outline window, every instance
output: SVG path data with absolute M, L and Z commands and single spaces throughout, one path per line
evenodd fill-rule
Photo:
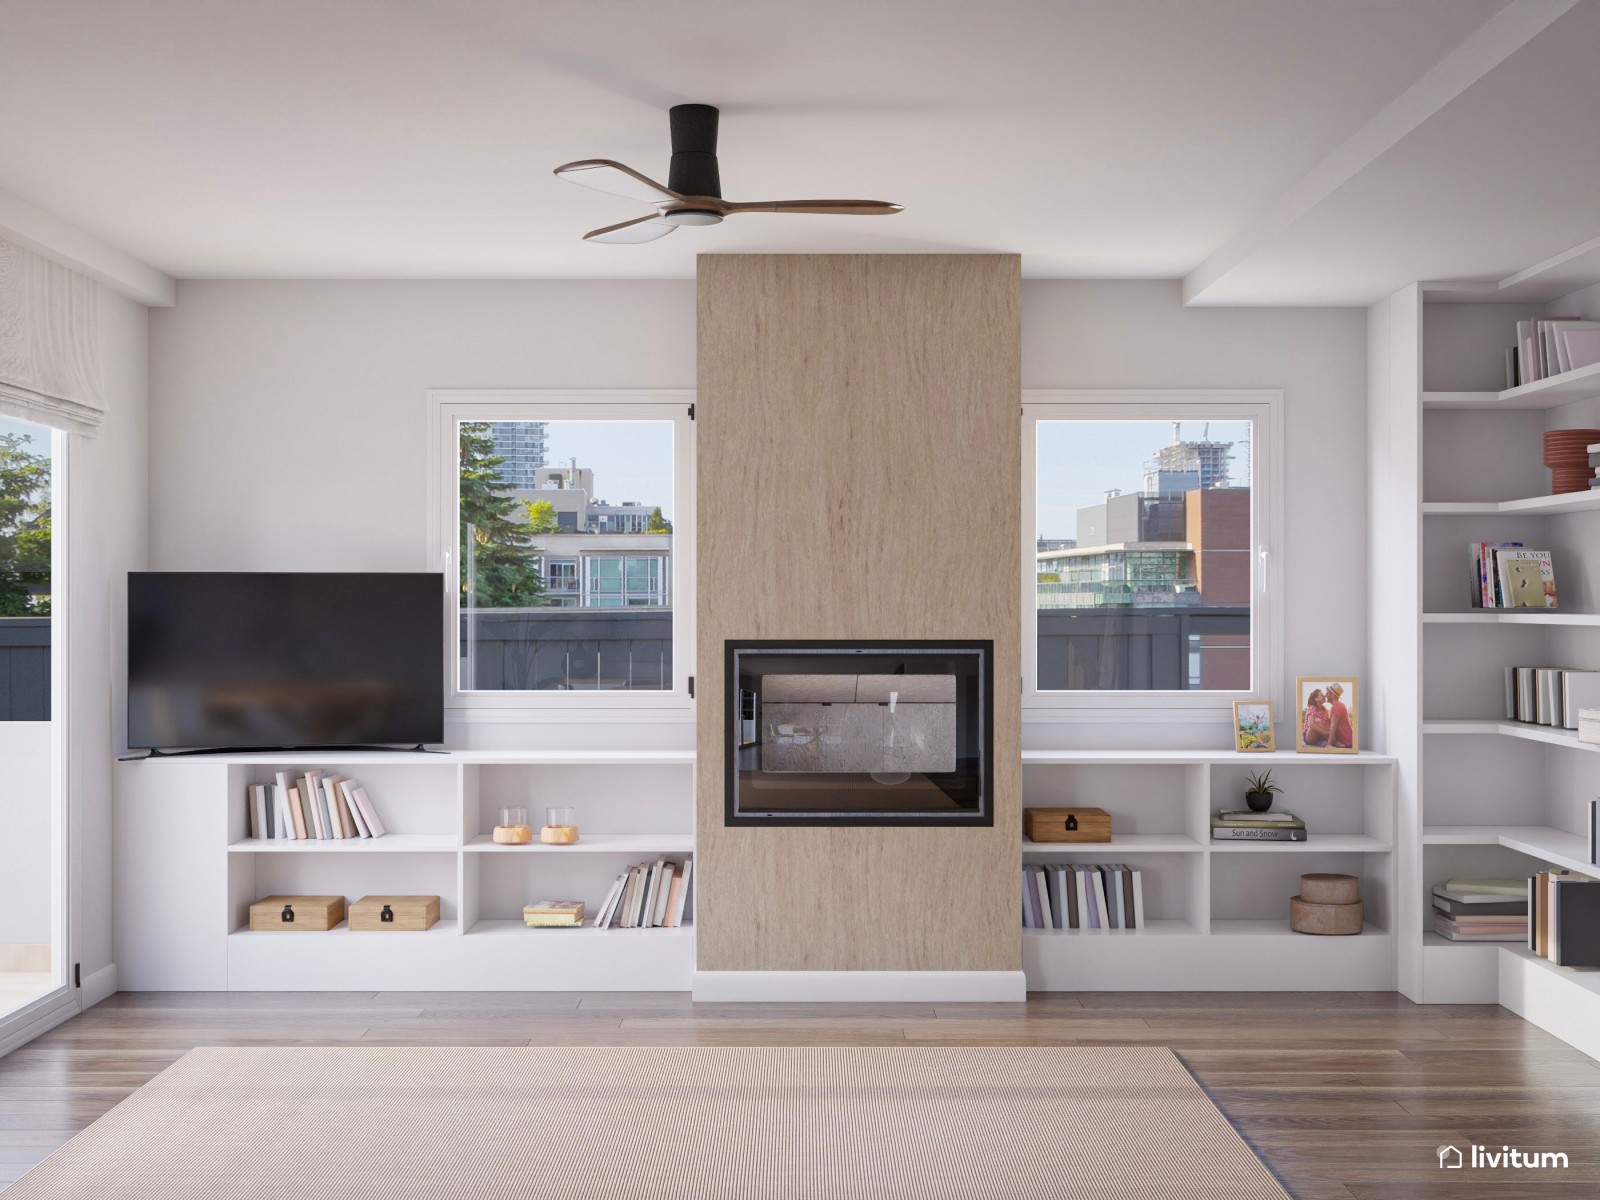
M 1169 393 L 1028 393 L 1025 411 L 1024 669 L 1028 703 L 1036 709 L 1134 706 L 1217 707 L 1276 688 L 1276 622 L 1267 601 L 1277 490 L 1272 479 L 1278 393 L 1173 392 Z
M 691 471 L 687 393 L 435 393 L 433 430 L 439 474 L 435 534 L 454 586 L 450 703 L 455 708 L 645 706 L 688 703 L 692 622 L 675 619 L 674 595 L 684 596 L 692 534 L 680 531 L 689 512 Z

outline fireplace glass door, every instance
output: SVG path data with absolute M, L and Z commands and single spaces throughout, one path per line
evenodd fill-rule
M 991 642 L 766 642 L 728 642 L 726 692 L 727 823 L 732 824 L 992 825 L 990 772 L 992 705 Z

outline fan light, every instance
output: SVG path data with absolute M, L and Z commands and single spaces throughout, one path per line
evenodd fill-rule
M 708 210 L 682 209 L 665 211 L 658 219 L 672 225 L 695 226 L 707 226 L 719 223 L 724 219 L 721 214 Z

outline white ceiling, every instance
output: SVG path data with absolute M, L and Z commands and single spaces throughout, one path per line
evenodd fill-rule
M 1503 8 L 1507 0 L 751 0 L 0 0 L 0 187 L 175 277 L 691 278 L 698 251 L 1018 251 L 1028 277 L 1181 277 L 1205 262 Z M 1508 271 L 1600 231 L 1600 157 L 1592 152 L 1600 72 L 1566 68 L 1525 114 L 1516 77 L 1538 71 L 1537 55 L 1596 61 L 1598 0 L 1587 0 L 1458 99 L 1494 84 L 1494 134 L 1475 146 L 1468 116 L 1433 136 L 1451 105 L 1224 274 L 1204 302 L 1365 302 L 1392 279 Z M 687 100 L 721 105 L 723 190 L 733 200 L 857 196 L 901 202 L 907 211 L 889 218 L 748 215 L 637 247 L 582 244 L 582 232 L 642 213 L 641 206 L 557 181 L 550 169 L 568 159 L 610 156 L 664 181 L 668 151 L 666 107 Z M 1581 112 L 1592 137 L 1545 210 L 1527 184 L 1478 196 L 1499 175 L 1503 130 L 1552 110 Z M 1524 219 L 1512 239 L 1495 232 L 1511 202 Z M 1518 0 L 1521 7 L 1561 11 L 1571 0 Z

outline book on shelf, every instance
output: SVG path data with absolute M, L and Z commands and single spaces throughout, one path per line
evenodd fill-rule
M 523 914 L 525 923 L 530 927 L 543 928 L 580 928 L 584 922 L 585 908 L 583 901 L 567 901 L 541 900 L 524 907 Z
M 1247 813 L 1248 819 L 1238 818 L 1226 813 L 1214 813 L 1210 821 L 1212 841 L 1264 841 L 1303 842 L 1308 840 L 1308 832 L 1303 820 L 1290 813 L 1281 811 L 1272 815 L 1272 819 L 1264 819 L 1268 814 Z
M 682 926 L 688 898 L 693 864 L 692 858 L 685 858 L 681 863 L 663 859 L 634 865 L 615 878 L 594 920 L 594 928 L 676 928 Z
M 1552 552 L 1524 547 L 1521 542 L 1471 542 L 1469 548 L 1472 607 L 1484 609 L 1553 609 L 1559 606 Z
M 1587 810 L 1587 837 L 1588 859 L 1591 864 L 1600 865 L 1600 797 L 1590 801 Z
M 1504 669 L 1506 720 L 1573 730 L 1578 730 L 1582 710 L 1600 705 L 1600 671 L 1562 667 L 1539 667 L 1509 666 Z
M 1548 958 L 1558 966 L 1600 967 L 1600 881 L 1570 872 L 1552 873 L 1548 893 Z
M 1482 879 L 1454 878 L 1432 887 L 1432 919 L 1434 931 L 1450 941 L 1522 941 L 1530 937 L 1528 887 L 1517 879 Z
M 1219 819 L 1226 823 L 1269 823 L 1274 824 L 1293 823 L 1299 820 L 1294 815 L 1282 810 L 1270 810 L 1266 812 L 1258 812 L 1247 810 L 1237 810 L 1235 811 L 1223 811 L 1218 814 Z
M 276 783 L 247 785 L 246 796 L 248 830 L 251 840 L 355 840 L 385 836 L 385 830 L 363 789 L 355 781 L 335 775 L 325 776 L 321 771 L 295 778 L 288 772 L 276 772 Z
M 1542 317 L 1516 322 L 1516 344 L 1510 353 L 1514 361 L 1514 387 L 1536 382 L 1600 361 L 1600 340 L 1596 336 L 1600 323 L 1573 317 Z
M 1145 928 L 1142 870 L 1123 863 L 1058 863 L 1043 865 L 1026 864 L 1022 869 L 1022 919 L 1024 928 L 1050 930 L 1135 930 Z
M 1435 932 L 1450 941 L 1500 942 L 1522 942 L 1527 936 L 1526 923 L 1489 926 L 1485 925 L 1474 926 L 1462 924 L 1436 914 L 1433 923 Z

